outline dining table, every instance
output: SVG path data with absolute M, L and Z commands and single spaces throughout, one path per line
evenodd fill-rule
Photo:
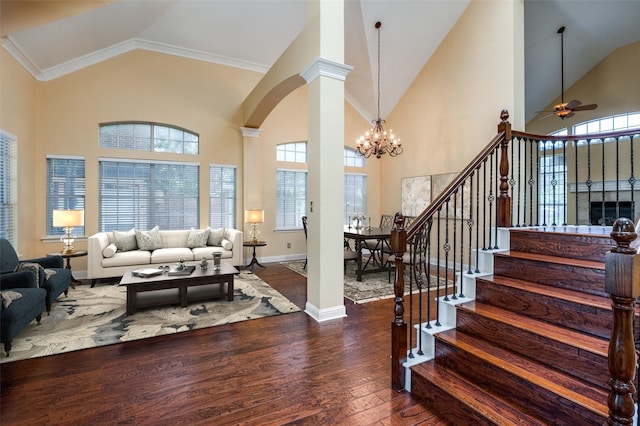
M 344 236 L 345 240 L 353 240 L 355 243 L 355 250 L 357 254 L 357 267 L 356 271 L 357 281 L 361 282 L 364 274 L 388 271 L 389 267 L 384 264 L 383 253 L 391 253 L 390 243 L 390 239 L 392 228 L 384 228 L 363 226 L 360 229 L 350 225 L 344 225 Z M 370 252 L 369 256 L 363 265 L 363 248 L 369 248 Z M 375 248 L 368 247 L 364 242 L 370 240 L 376 240 Z

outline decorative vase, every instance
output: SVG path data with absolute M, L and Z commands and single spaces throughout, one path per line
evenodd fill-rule
M 208 267 L 208 260 L 207 262 L 206 258 L 202 258 L 201 262 L 200 263 L 200 267 L 202 270 L 206 270 Z

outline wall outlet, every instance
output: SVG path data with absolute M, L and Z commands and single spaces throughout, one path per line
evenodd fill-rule
M 287 244 L 287 248 L 290 249 L 291 248 L 291 244 L 289 241 Z

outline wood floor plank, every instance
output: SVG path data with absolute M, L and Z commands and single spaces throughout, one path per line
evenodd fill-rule
M 141 340 L 0 365 L 0 393 L 3 425 L 161 424 L 166 425 L 251 425 L 398 424 L 402 425 L 443 424 L 425 404 L 405 392 L 394 392 L 390 385 L 390 324 L 393 318 L 393 301 L 389 299 L 358 305 L 344 299 L 348 317 L 319 323 L 302 312 L 294 313 Z M 306 302 L 306 278 L 278 264 L 267 264 L 265 269 L 259 268 L 253 271 L 303 310 Z

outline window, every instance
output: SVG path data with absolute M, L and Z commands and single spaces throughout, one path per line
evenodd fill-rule
M 636 113 L 621 114 L 592 120 L 574 125 L 573 130 L 573 135 L 593 134 L 620 131 L 623 131 L 629 129 L 640 128 L 640 112 L 634 112 Z
M 566 219 L 565 215 L 566 207 L 566 170 L 565 157 L 562 153 L 558 154 L 552 154 L 550 150 L 548 155 L 542 156 L 539 160 L 539 170 L 540 170 L 538 190 L 539 209 L 539 216 L 540 220 L 543 225 L 561 225 L 566 224 Z
M 355 150 L 350 148 L 344 148 L 344 166 L 349 167 L 364 167 L 364 163 L 365 159 L 363 156 L 357 155 Z
M 302 228 L 302 224 L 301 217 L 306 214 L 307 184 L 307 171 L 283 170 L 280 169 L 276 171 L 276 230 L 298 229 Z
M 99 159 L 99 190 L 100 206 L 99 229 L 104 232 L 114 230 L 126 231 L 132 228 L 149 229 L 157 225 L 162 229 L 186 229 L 199 227 L 199 164 L 172 162 L 156 162 L 107 159 Z
M 105 148 L 110 148 L 134 150 L 188 154 L 198 154 L 199 150 L 199 135 L 181 128 L 153 123 L 135 122 L 122 122 L 120 123 L 110 123 L 100 125 L 100 147 Z
M 47 173 L 46 177 L 47 183 L 47 190 L 46 231 L 48 236 L 56 236 L 64 234 L 64 228 L 53 226 L 53 210 L 58 209 L 70 209 L 75 210 L 80 209 L 84 210 L 85 206 L 85 158 L 71 157 L 47 156 Z M 84 235 L 84 226 L 80 227 L 74 227 L 74 235 Z
M 210 165 L 210 227 L 215 228 L 225 227 L 232 228 L 236 228 L 236 167 L 224 166 Z
M 0 131 L 0 237 L 5 238 L 10 241 L 13 246 L 17 247 L 17 209 L 16 202 L 17 197 L 16 152 L 16 138 L 10 134 Z
M 277 145 L 276 152 L 276 160 L 279 161 L 286 162 L 307 163 L 307 142 L 293 142 L 291 143 L 286 143 Z
M 349 174 L 345 173 L 344 178 L 344 216 L 343 220 L 345 225 L 347 225 L 349 221 L 349 216 L 352 216 L 356 213 L 366 214 L 367 210 L 366 205 L 366 196 L 367 192 L 366 183 L 366 175 L 360 174 Z

